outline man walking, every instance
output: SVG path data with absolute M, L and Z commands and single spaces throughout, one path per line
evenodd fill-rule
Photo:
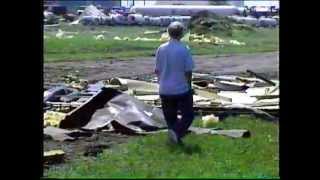
M 167 123 L 169 140 L 174 143 L 178 144 L 182 144 L 181 138 L 185 136 L 189 127 L 192 123 L 194 117 L 193 110 L 193 95 L 191 86 L 192 72 L 194 65 L 189 49 L 179 40 L 183 37 L 184 29 L 183 23 L 178 22 L 174 22 L 169 25 L 167 30 L 170 37 L 169 41 L 163 44 L 157 49 L 156 58 L 155 73 L 157 74 L 159 85 L 159 90 L 164 116 Z M 177 118 L 178 110 L 181 114 L 182 118 L 180 119 Z

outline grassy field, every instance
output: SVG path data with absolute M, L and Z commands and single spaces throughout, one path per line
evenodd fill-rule
M 58 28 L 53 28 L 50 30 L 46 30 L 44 34 L 49 38 L 44 40 L 44 61 L 47 62 L 70 61 L 91 60 L 101 60 L 115 58 L 125 58 L 147 56 L 152 56 L 155 52 L 156 49 L 162 42 L 147 42 L 121 41 L 113 40 L 114 36 L 135 38 L 137 37 L 160 38 L 161 34 L 149 35 L 143 35 L 144 31 L 149 30 L 158 30 L 164 28 L 154 27 L 143 27 L 135 26 L 131 27 L 125 26 L 102 26 L 93 28 L 84 26 L 78 26 L 74 27 L 66 25 L 61 25 L 60 29 L 70 32 L 79 32 L 71 39 L 59 39 L 55 37 Z M 215 34 L 219 37 L 227 40 L 234 39 L 246 43 L 245 46 L 228 45 L 220 46 L 209 44 L 187 43 L 191 48 L 193 55 L 209 55 L 232 54 L 246 53 L 265 52 L 278 51 L 279 45 L 279 28 L 274 29 L 256 29 L 253 31 L 244 30 L 240 31 L 238 30 L 233 32 L 233 36 L 231 37 L 221 34 Z M 95 40 L 92 36 L 103 33 L 106 38 L 105 40 Z
M 143 178 L 158 178 L 162 177 L 181 178 L 192 178 L 196 177 L 211 178 L 279 178 L 279 140 L 278 123 L 268 122 L 248 116 L 229 117 L 224 121 L 220 122 L 217 126 L 226 129 L 249 129 L 252 137 L 244 139 L 233 139 L 223 136 L 190 134 L 185 140 L 185 146 L 169 146 L 166 142 L 166 134 L 163 133 L 137 138 L 126 144 L 123 144 L 111 149 L 106 150 L 98 156 L 96 160 L 83 158 L 76 160 L 69 165 L 57 168 L 51 168 L 48 172 L 48 177 L 69 178 L 118 178 L 122 177 L 132 178 L 136 177 Z M 194 121 L 194 125 L 199 124 L 199 121 Z

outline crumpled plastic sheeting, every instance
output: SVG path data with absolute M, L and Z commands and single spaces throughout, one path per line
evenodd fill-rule
M 146 131 L 154 131 L 165 128 L 167 127 L 164 118 L 162 111 L 158 108 L 150 106 L 126 94 L 121 94 L 111 99 L 103 108 L 96 111 L 89 122 L 86 126 L 82 127 L 82 129 L 92 130 L 102 128 L 111 125 L 112 129 L 117 130 L 123 131 L 124 129 L 130 133 L 134 132 L 137 133 L 142 133 Z
M 77 139 L 77 138 L 81 136 L 85 136 L 88 137 L 92 135 L 90 132 L 86 132 L 79 130 L 72 130 L 62 129 L 54 127 L 49 126 L 49 127 L 44 128 L 44 135 L 51 137 L 53 140 L 60 141 L 73 141 Z
M 91 119 L 88 124 L 81 128 L 83 129 L 90 130 L 94 130 L 106 127 L 109 123 L 110 124 L 113 119 L 113 117 L 107 108 L 102 108 L 104 109 L 98 109 L 93 115 Z

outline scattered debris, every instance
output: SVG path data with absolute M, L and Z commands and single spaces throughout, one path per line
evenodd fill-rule
M 158 84 L 153 82 L 155 78 L 151 77 L 143 81 L 138 80 L 119 78 L 112 78 L 104 81 L 100 81 L 95 84 L 88 84 L 84 87 L 76 89 L 71 89 L 65 86 L 53 88 L 45 91 L 45 102 L 48 106 L 46 110 L 50 113 L 54 107 L 59 107 L 60 112 L 64 112 L 64 120 L 61 116 L 53 117 L 52 125 L 64 128 L 79 128 L 87 126 L 88 129 L 101 128 L 108 126 L 116 121 L 121 122 L 122 116 L 115 118 L 118 114 L 114 111 L 121 112 L 120 107 L 126 109 L 126 103 L 140 101 L 154 107 L 161 107 L 161 103 L 158 91 Z M 277 81 L 271 81 L 249 70 L 248 77 L 236 76 L 214 76 L 207 74 L 194 74 L 193 79 L 193 86 L 195 90 L 194 99 L 194 104 L 195 110 L 202 110 L 206 113 L 222 116 L 227 113 L 250 113 L 270 119 L 277 119 L 273 116 L 279 109 L 279 93 Z M 128 95 L 119 105 L 112 105 L 113 98 L 118 99 L 114 96 L 118 96 L 122 92 Z M 69 76 L 65 77 L 65 82 L 72 84 L 72 82 L 79 82 L 77 76 Z M 143 117 L 147 118 L 146 122 L 152 121 L 146 117 L 149 115 L 142 112 L 137 117 Z M 100 116 L 107 116 L 97 122 L 88 123 L 93 119 L 100 119 Z M 136 100 L 129 100 L 132 95 Z M 107 104 L 107 108 L 102 108 Z M 134 113 L 139 113 L 135 109 Z M 267 113 L 271 111 L 273 115 Z
M 210 114 L 212 115 L 203 116 L 201 120 L 202 120 L 202 127 L 206 128 L 209 127 L 216 125 L 219 121 L 219 117 L 214 116 L 214 114 Z
M 64 32 L 60 29 L 59 29 L 57 34 L 56 35 L 57 38 L 63 38 L 64 34 Z
M 78 130 L 79 129 L 71 130 L 63 129 L 49 126 L 45 128 L 44 129 L 44 135 L 45 135 L 53 139 L 53 140 L 60 141 L 73 141 L 77 139 L 77 138 L 81 136 L 89 137 L 93 134 L 92 133 L 84 131 Z
M 148 30 L 143 33 L 145 34 L 147 35 L 148 34 L 158 34 L 162 32 L 160 31 L 154 31 Z M 164 32 L 165 32 L 165 31 L 164 30 Z
M 256 73 L 250 70 L 247 70 L 247 73 L 249 73 L 254 76 L 268 83 L 273 86 L 274 86 L 276 85 L 277 84 L 265 78 L 260 75 L 259 75 Z
M 98 34 L 100 35 L 94 36 L 94 39 L 99 40 L 104 40 L 105 38 L 103 34 Z
M 46 111 L 44 114 L 44 127 L 45 127 L 49 126 L 58 127 L 61 121 L 65 118 L 66 114 L 64 113 L 52 111 Z
M 243 129 L 239 129 L 225 130 L 213 128 L 205 128 L 191 127 L 190 126 L 189 131 L 193 132 L 197 134 L 208 134 L 217 135 L 221 135 L 233 138 L 247 138 L 251 136 L 251 135 L 250 131 Z
M 246 43 L 237 41 L 238 40 L 230 40 L 229 43 L 235 45 L 246 45 Z
M 78 33 L 68 32 L 63 31 L 60 29 L 58 29 L 58 33 L 54 36 L 56 36 L 56 38 L 61 39 L 70 39 L 74 38 L 74 35 L 66 35 L 69 34 L 76 34 Z
M 205 43 L 209 43 L 217 45 L 222 44 L 241 45 L 246 45 L 246 43 L 244 42 L 240 42 L 236 40 L 231 40 L 227 41 L 216 36 L 210 35 L 206 35 L 206 36 L 203 34 L 199 35 L 195 34 L 192 34 L 189 32 L 184 35 L 184 37 L 180 40 L 186 42 Z M 164 42 L 169 40 L 170 38 L 167 32 L 163 33 L 162 33 L 160 38 L 159 39 L 153 38 L 138 37 L 134 38 L 124 37 L 122 38 L 118 36 L 116 36 L 113 38 L 114 40 L 127 41 L 143 41 Z
M 103 144 L 93 144 L 95 145 L 91 145 L 87 146 L 83 155 L 86 156 L 97 156 L 98 154 L 103 152 L 103 149 L 109 148 L 110 146 L 111 145 Z
M 49 164 L 53 164 L 62 163 L 64 161 L 65 153 L 64 151 L 60 150 L 50 150 L 52 151 L 48 151 L 44 152 L 44 156 L 43 157 L 44 163 L 48 165 Z
M 250 131 L 246 130 L 213 130 L 209 133 L 215 135 L 222 135 L 234 138 L 247 138 L 251 136 Z
M 60 142 L 69 141 L 75 141 L 82 137 L 90 137 L 95 135 L 100 132 L 106 131 L 111 134 L 118 133 L 128 135 L 144 135 L 162 132 L 167 130 L 166 124 L 163 113 L 161 109 L 161 102 L 158 91 L 159 86 L 156 82 L 154 75 L 139 77 L 122 78 L 116 77 L 100 81 L 77 89 L 70 87 L 73 82 L 79 83 L 80 79 L 74 75 L 64 76 L 64 84 L 53 84 L 51 89 L 49 84 L 48 90 L 44 93 L 46 108 L 44 111 L 45 120 L 44 137 Z M 278 120 L 279 106 L 279 82 L 275 80 L 271 80 L 249 70 L 241 76 L 228 75 L 216 76 L 209 74 L 205 74 L 193 73 L 193 87 L 195 92 L 193 96 L 195 113 L 202 115 L 201 127 L 190 127 L 189 131 L 199 134 L 204 134 L 221 135 L 233 138 L 243 138 L 250 137 L 250 130 L 240 129 L 223 129 L 209 128 L 214 126 L 226 117 L 231 115 L 246 114 L 250 114 L 264 119 L 273 121 Z M 95 156 L 110 145 L 107 144 L 88 144 L 83 154 L 86 156 Z
M 118 36 L 116 36 L 112 39 L 117 40 L 123 40 Z

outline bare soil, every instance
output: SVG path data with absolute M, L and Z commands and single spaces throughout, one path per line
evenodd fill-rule
M 67 62 L 45 63 L 44 66 L 44 82 L 49 83 L 54 83 L 61 82 L 61 76 L 73 73 L 78 74 L 80 78 L 86 79 L 90 82 L 107 79 L 113 77 L 125 77 L 144 74 L 149 74 L 153 73 L 154 65 L 154 57 L 143 57 L 141 58 L 134 58 L 122 60 L 123 59 L 98 61 L 73 61 Z M 239 55 L 229 55 L 216 57 L 212 56 L 194 56 L 195 68 L 195 72 L 209 73 L 222 75 L 223 74 L 237 74 L 242 73 L 249 69 L 258 73 L 261 73 L 270 78 L 278 78 L 279 74 L 279 52 L 272 52 L 270 53 L 249 54 Z
M 58 150 L 64 150 L 65 154 L 63 161 L 59 163 L 55 163 L 49 164 L 44 165 L 45 169 L 44 170 L 44 178 L 46 175 L 47 171 L 49 168 L 66 166 L 67 165 L 76 159 L 83 158 L 87 158 L 94 159 L 101 153 L 106 149 L 112 148 L 118 144 L 129 142 L 128 141 L 133 138 L 135 138 L 138 136 L 131 136 L 101 131 L 95 133 L 90 137 L 80 137 L 73 141 L 67 141 L 61 142 L 50 139 L 44 139 L 43 144 L 43 151 Z

